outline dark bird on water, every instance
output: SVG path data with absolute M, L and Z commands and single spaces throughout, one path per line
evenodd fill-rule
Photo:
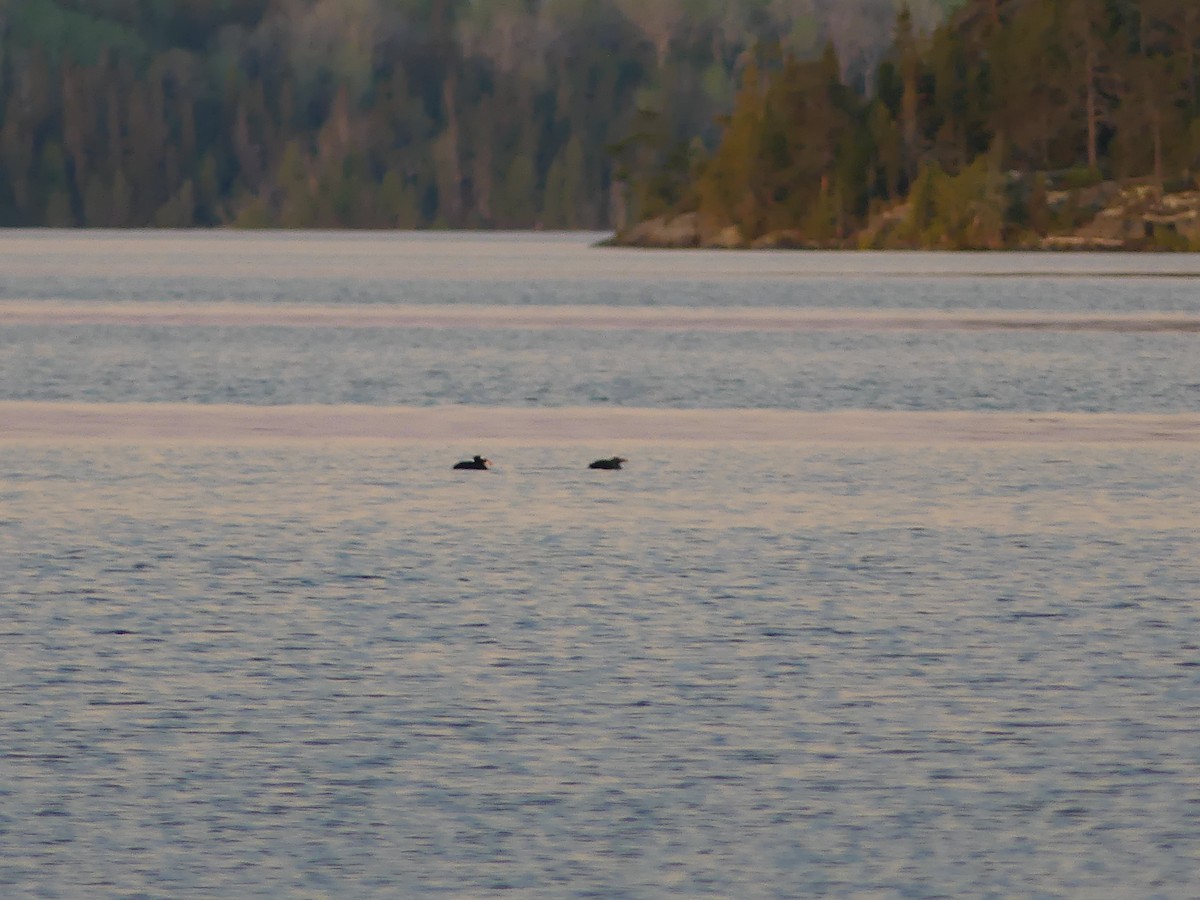
M 491 461 L 476 454 L 472 460 L 466 460 L 456 463 L 452 468 L 458 470 L 485 470 L 490 467 Z
M 629 460 L 617 456 L 609 458 L 596 460 L 589 464 L 589 468 L 593 469 L 618 470 L 622 468 L 622 464 Z

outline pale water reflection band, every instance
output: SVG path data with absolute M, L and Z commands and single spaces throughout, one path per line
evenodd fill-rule
M 459 304 L 386 306 L 375 304 L 349 305 L 161 302 L 115 303 L 111 302 L 67 303 L 13 300 L 0 302 L 0 323 L 9 327 L 21 325 L 106 325 L 156 327 L 260 327 L 442 329 L 456 328 L 653 330 L 658 331 L 1031 331 L 1200 333 L 1200 316 L 1187 313 L 1001 311 L 973 310 L 866 310 L 763 307 L 759 308 L 574 306 L 560 305 L 500 306 Z
M 512 408 L 457 406 L 414 407 L 307 405 L 268 406 L 158 403 L 69 403 L 0 401 L 0 441 L 64 441 L 81 440 L 223 442 L 266 440 L 492 441 L 562 443 L 602 440 L 724 443 L 761 441 L 831 443 L 1043 443 L 1200 442 L 1200 414 L 971 412 L 734 410 L 569 407 L 565 408 Z

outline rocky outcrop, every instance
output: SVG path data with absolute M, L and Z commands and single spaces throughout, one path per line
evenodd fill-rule
M 1010 247 L 1055 250 L 1177 250 L 1200 249 L 1200 189 L 1165 193 L 1147 184 L 1124 185 L 1109 181 L 1080 188 L 1047 192 L 1046 203 L 1051 217 L 1060 224 L 1042 237 L 1014 226 Z M 617 234 L 609 243 L 622 246 L 661 248 L 778 249 L 840 249 L 858 247 L 911 247 L 910 243 L 898 243 L 893 237 L 909 217 L 910 206 L 901 204 L 873 216 L 871 222 L 858 233 L 837 241 L 813 242 L 796 230 L 771 231 L 748 242 L 736 226 L 717 227 L 706 223 L 698 213 L 688 212 L 646 220 Z
M 671 216 L 662 216 L 646 220 L 618 233 L 609 243 L 621 246 L 668 249 L 691 248 L 741 249 L 749 246 L 735 225 L 721 228 L 706 227 L 699 214 L 692 211 Z
M 701 245 L 701 239 L 698 214 L 693 212 L 670 217 L 666 216 L 652 218 L 638 223 L 631 228 L 618 234 L 613 242 L 624 246 L 672 249 L 697 247 Z
M 1061 245 L 1064 237 L 1079 245 L 1126 249 L 1185 249 L 1191 246 L 1200 246 L 1200 190 L 1165 194 L 1150 186 L 1140 185 L 1121 190 L 1092 220 L 1068 235 L 1047 237 L 1052 246 Z

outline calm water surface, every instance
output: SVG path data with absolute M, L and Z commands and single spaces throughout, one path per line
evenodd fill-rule
M 0 649 L 0 895 L 52 897 L 907 896 L 1194 897 L 1200 880 L 1200 264 L 1196 256 L 650 253 L 593 249 L 573 236 L 135 234 L 15 232 L 0 235 Z M 490 473 L 451 473 L 450 463 L 479 451 L 497 461 Z M 588 472 L 587 460 L 619 452 L 632 460 L 623 472 Z M 262 431 L 246 425 L 245 408 L 261 409 Z M 267 407 L 301 404 L 286 421 Z

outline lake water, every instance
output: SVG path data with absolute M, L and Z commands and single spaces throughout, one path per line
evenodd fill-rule
M 526 897 L 1200 897 L 1200 256 L 671 252 L 594 249 L 595 236 L 16 232 L 0 233 L 0 652 L 0 895 L 42 897 Z M 495 461 L 493 472 L 451 472 L 452 462 L 479 452 Z M 589 460 L 618 453 L 631 460 L 622 472 L 588 471 Z

